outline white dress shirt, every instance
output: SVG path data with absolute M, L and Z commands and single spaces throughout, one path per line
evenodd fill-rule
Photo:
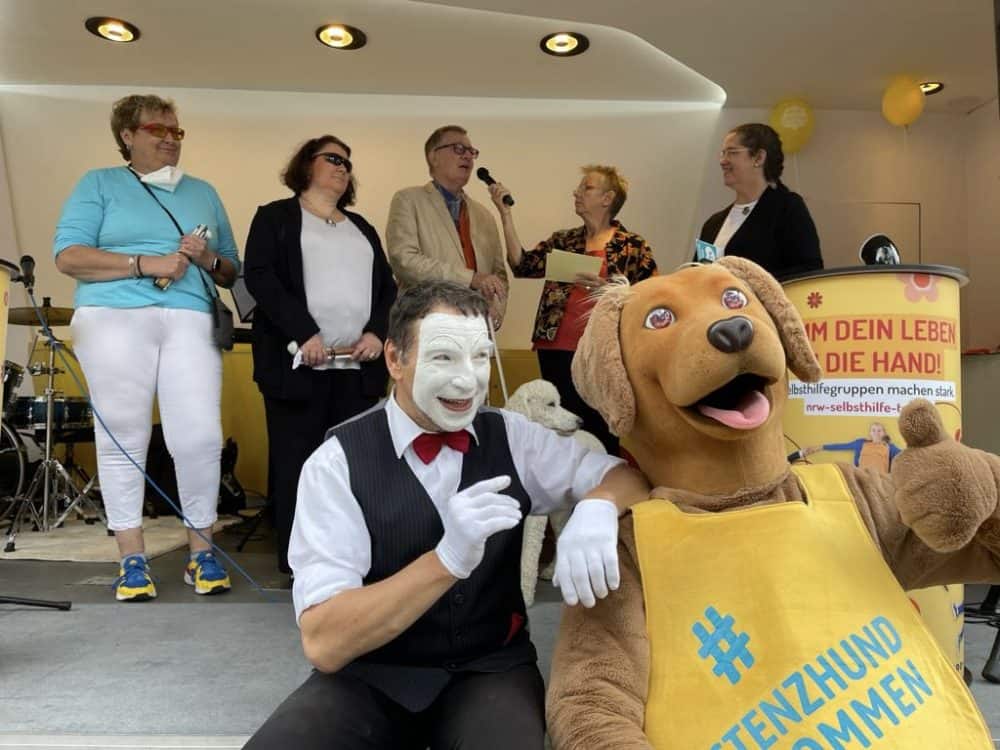
M 345 590 L 360 588 L 371 567 L 371 542 L 362 511 L 352 491 L 347 460 L 338 438 L 331 438 L 322 444 L 304 464 L 299 482 L 295 517 L 287 557 L 294 572 L 293 599 L 297 621 L 305 610 Z M 621 459 L 590 451 L 571 437 L 564 437 L 514 412 L 501 411 L 516 472 L 531 501 L 531 514 L 547 514 L 555 510 L 569 508 L 599 484 L 609 470 L 623 463 Z M 444 445 L 434 461 L 426 465 L 413 451 L 412 441 L 424 432 L 390 396 L 385 406 L 395 457 L 404 459 L 440 513 L 459 489 L 464 454 Z M 467 429 L 477 440 L 473 427 Z

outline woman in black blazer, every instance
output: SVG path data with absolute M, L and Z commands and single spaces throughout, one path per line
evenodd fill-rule
M 815 225 L 801 196 L 789 190 L 781 181 L 784 158 L 779 135 L 767 124 L 751 123 L 738 126 L 728 133 L 723 142 L 720 159 L 724 183 L 736 193 L 736 202 L 710 217 L 701 228 L 700 239 L 713 244 L 720 254 L 744 257 L 757 263 L 779 279 L 805 272 L 823 268 L 819 239 Z
M 294 513 L 298 479 L 303 463 L 320 444 L 329 428 L 373 406 L 386 393 L 388 374 L 381 351 L 390 311 L 397 289 L 377 233 L 365 219 L 345 208 L 354 203 L 355 189 L 349 146 L 334 136 L 326 135 L 306 141 L 298 150 L 283 173 L 283 182 L 296 196 L 258 207 L 247 238 L 244 269 L 246 286 L 257 302 L 253 322 L 254 378 L 264 397 L 269 445 L 268 495 L 273 509 L 280 569 L 288 573 L 287 551 Z

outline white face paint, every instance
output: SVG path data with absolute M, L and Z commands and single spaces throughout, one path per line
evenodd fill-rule
M 431 313 L 420 321 L 413 386 L 413 400 L 417 407 L 442 431 L 457 431 L 467 427 L 484 401 L 488 389 L 492 348 L 485 319 L 461 314 Z

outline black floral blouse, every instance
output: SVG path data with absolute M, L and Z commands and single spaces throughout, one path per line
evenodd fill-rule
M 629 282 L 634 284 L 655 274 L 657 269 L 651 248 L 642 237 L 629 231 L 617 221 L 611 221 L 616 230 L 605 249 L 608 278 L 618 275 L 625 276 Z M 581 226 L 573 229 L 555 231 L 548 239 L 539 243 L 534 249 L 524 251 L 519 265 L 511 270 L 516 278 L 539 278 L 545 275 L 547 255 L 551 250 L 556 249 L 582 254 L 586 254 L 586 240 L 585 227 Z M 536 317 L 532 340 L 554 340 L 565 311 L 565 305 L 574 284 L 570 283 L 546 281 L 541 297 Z

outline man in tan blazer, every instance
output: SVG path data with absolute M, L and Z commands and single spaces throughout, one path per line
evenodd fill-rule
M 505 311 L 508 289 L 504 249 L 493 214 L 482 204 L 467 196 L 463 189 L 471 177 L 478 152 L 472 145 L 466 130 L 455 124 L 436 129 L 425 143 L 425 154 L 432 180 L 424 185 L 402 189 L 393 196 L 389 212 L 386 237 L 389 261 L 402 289 L 428 279 L 444 279 L 467 285 L 480 291 L 489 303 L 494 325 L 498 328 Z

